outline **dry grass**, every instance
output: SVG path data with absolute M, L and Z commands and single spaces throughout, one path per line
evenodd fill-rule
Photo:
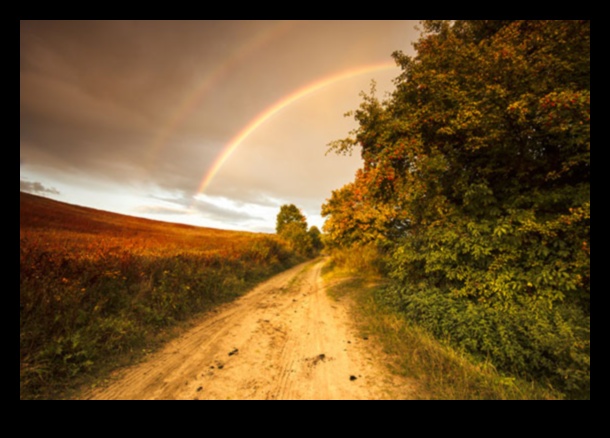
M 198 313 L 235 298 L 258 282 L 300 261 L 281 241 L 271 235 L 219 230 L 139 219 L 66 204 L 22 193 L 20 204 L 20 398 L 61 398 L 78 383 L 107 371 L 128 357 L 135 357 L 163 337 L 168 329 Z

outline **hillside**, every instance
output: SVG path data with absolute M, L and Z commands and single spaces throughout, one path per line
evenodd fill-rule
M 302 260 L 274 235 L 218 230 L 142 219 L 71 205 L 32 195 L 20 193 L 20 376 L 21 398 L 61 398 L 82 379 L 93 378 L 146 351 L 163 339 L 167 330 L 201 312 L 238 297 L 254 285 Z
M 210 250 L 225 249 L 242 241 L 254 238 L 260 234 L 216 229 L 144 219 L 70 204 L 26 193 L 20 191 L 20 232 L 27 231 L 28 235 L 37 235 L 44 234 L 46 239 L 51 234 L 56 235 L 61 232 L 82 237 L 86 234 L 97 239 L 111 240 L 118 245 L 136 239 L 140 250 L 145 248 L 172 247 L 182 252 L 189 250 Z

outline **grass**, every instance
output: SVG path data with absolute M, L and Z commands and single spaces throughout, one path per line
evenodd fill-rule
M 333 265 L 329 263 L 323 270 L 323 276 L 326 283 L 330 285 L 328 289 L 329 296 L 334 299 L 353 299 L 354 318 L 361 333 L 379 341 L 387 358 L 389 371 L 399 375 L 416 379 L 419 384 L 418 398 L 422 399 L 445 400 L 527 400 L 556 399 L 561 398 L 559 394 L 534 382 L 529 382 L 499 373 L 489 362 L 482 362 L 438 340 L 383 303 L 381 292 L 384 279 L 369 272 L 365 275 L 360 275 Z
M 219 230 L 140 219 L 66 204 L 22 193 L 20 200 L 20 398 L 25 399 L 53 399 L 69 397 L 74 389 L 85 383 L 90 384 L 113 369 L 136 359 L 157 346 L 193 317 L 241 295 L 257 283 L 299 262 L 299 258 L 272 235 Z

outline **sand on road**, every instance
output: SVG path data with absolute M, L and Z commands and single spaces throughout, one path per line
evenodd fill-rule
M 140 363 L 119 371 L 106 386 L 93 389 L 82 395 L 87 399 L 185 399 L 196 400 L 231 399 L 392 399 L 409 397 L 409 383 L 389 373 L 370 342 L 359 336 L 351 320 L 347 304 L 342 301 L 337 302 L 328 298 L 320 273 L 324 260 L 315 260 L 295 267 L 271 278 L 237 300 L 207 314 L 200 323 Z

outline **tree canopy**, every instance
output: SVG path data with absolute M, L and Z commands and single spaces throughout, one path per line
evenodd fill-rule
M 558 315 L 549 313 L 560 304 L 573 305 L 588 318 L 590 309 L 590 25 L 588 21 L 424 21 L 422 37 L 414 44 L 417 54 L 411 57 L 397 51 L 392 56 L 402 71 L 395 81 L 395 91 L 384 102 L 376 98 L 374 87 L 352 114 L 359 125 L 347 138 L 330 143 L 330 149 L 343 154 L 358 148 L 364 163 L 353 182 L 336 191 L 322 208 L 327 236 L 334 246 L 348 246 L 356 242 L 373 241 L 392 247 L 391 272 L 395 300 L 413 311 L 416 300 L 425 295 L 505 311 L 526 308 L 555 319 L 548 322 L 559 328 Z M 583 359 L 588 352 L 588 342 L 581 339 L 562 353 Z M 541 358 L 535 369 L 552 367 Z M 475 350 L 489 352 L 481 339 Z M 584 384 L 571 374 L 575 387 Z M 516 366 L 506 358 L 507 367 Z
M 282 205 L 276 219 L 276 232 L 281 235 L 288 224 L 296 224 L 297 229 L 302 229 L 303 231 L 307 231 L 307 223 L 305 215 L 301 211 L 296 205 L 292 204 L 285 204 L 287 205 Z
M 305 216 L 298 207 L 293 204 L 287 204 L 281 206 L 276 219 L 276 228 L 277 234 L 287 240 L 293 248 L 297 252 L 304 256 L 312 257 L 318 254 L 323 246 L 320 230 L 313 225 L 308 231 L 307 226 L 307 221 Z

